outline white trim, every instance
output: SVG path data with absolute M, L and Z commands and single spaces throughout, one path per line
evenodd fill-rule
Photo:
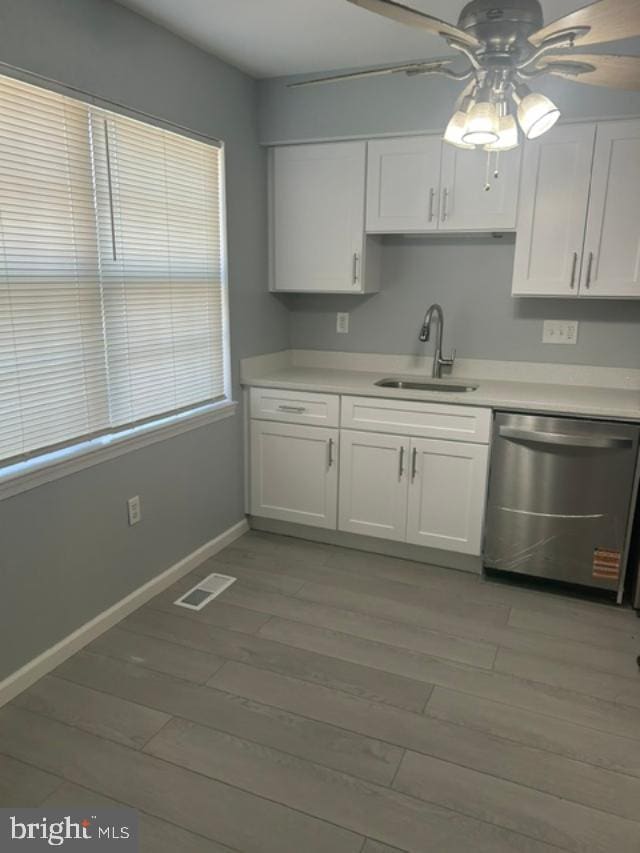
M 155 420 L 146 424 L 114 434 L 104 436 L 74 445 L 59 451 L 34 457 L 26 462 L 0 468 L 0 501 L 36 487 L 69 475 L 141 448 L 235 415 L 238 407 L 235 401 L 224 402 L 198 407 L 181 414 Z
M 212 557 L 243 535 L 249 528 L 247 520 L 243 519 L 119 601 L 115 604 L 79 628 L 0 682 L 0 707 L 28 688 L 36 681 L 51 671 L 100 635 L 201 564 Z

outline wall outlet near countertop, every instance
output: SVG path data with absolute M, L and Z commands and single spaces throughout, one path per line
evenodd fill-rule
M 576 344 L 578 336 L 578 321 L 546 320 L 543 326 L 543 343 L 548 344 Z
M 336 332 L 340 334 L 347 334 L 349 331 L 349 313 L 345 312 L 338 312 L 337 315 L 336 328 Z

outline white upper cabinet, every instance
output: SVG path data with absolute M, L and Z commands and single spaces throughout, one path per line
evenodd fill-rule
M 489 159 L 486 151 L 460 149 L 445 143 L 442 148 L 441 199 L 439 214 L 439 231 L 488 231 L 515 230 L 517 217 L 521 154 L 520 148 L 500 154 L 497 161 L 498 177 L 493 176 L 496 166 L 495 154 Z
M 491 190 L 486 192 L 488 156 L 486 152 L 459 149 L 443 143 L 440 135 L 408 137 L 370 141 L 368 147 L 367 190 L 367 213 L 366 226 L 369 233 L 416 233 L 512 230 L 516 225 L 521 153 L 519 149 L 500 156 L 500 178 L 491 181 Z
M 557 127 L 539 139 L 525 144 L 520 205 L 514 267 L 513 295 L 572 296 L 578 293 L 582 259 L 585 221 L 589 200 L 592 158 L 596 126 L 592 124 L 580 125 L 576 124 Z
M 375 140 L 368 143 L 367 192 L 367 204 L 366 227 L 369 233 L 392 233 L 425 232 L 437 230 L 440 193 L 440 175 L 442 142 L 440 137 L 419 136 L 394 139 Z
M 607 122 L 598 126 L 592 177 L 591 198 L 587 223 L 584 257 L 579 295 L 585 297 L 640 297 L 640 120 Z
M 640 298 L 640 120 L 559 126 L 536 142 L 527 144 L 524 160 L 512 293 L 516 296 L 549 296 L 589 298 Z
M 270 168 L 270 205 L 271 289 L 276 291 L 307 292 L 361 293 L 368 289 L 365 285 L 365 249 L 364 226 L 366 149 L 365 142 L 283 146 L 272 150 Z

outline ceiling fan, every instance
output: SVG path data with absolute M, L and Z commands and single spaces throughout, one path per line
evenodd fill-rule
M 576 48 L 640 35 L 640 0 L 598 0 L 545 26 L 539 0 L 473 0 L 464 7 L 456 26 L 392 0 L 346 0 L 355 5 L 393 20 L 440 36 L 467 59 L 467 67 L 461 70 L 451 67 L 459 57 L 397 65 L 309 80 L 289 85 L 296 87 L 404 72 L 409 75 L 438 74 L 469 83 L 461 94 L 444 136 L 446 141 L 461 148 L 473 149 L 479 146 L 490 152 L 505 151 L 518 146 L 521 131 L 530 140 L 548 131 L 560 117 L 560 110 L 548 97 L 530 90 L 529 82 L 547 74 L 593 85 L 640 90 L 640 57 L 574 52 Z

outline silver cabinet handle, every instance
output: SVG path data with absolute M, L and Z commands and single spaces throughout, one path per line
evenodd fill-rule
M 627 447 L 633 445 L 633 439 L 625 437 L 607 436 L 574 435 L 524 430 L 511 427 L 501 426 L 498 434 L 502 437 L 530 443 L 601 449 L 611 449 Z
M 417 472 L 417 449 L 415 446 L 412 451 L 411 477 L 412 482 L 415 480 Z
M 328 440 L 328 468 L 330 469 L 333 465 L 334 461 L 333 452 L 334 441 L 332 438 Z
M 589 251 L 589 256 L 585 286 L 587 290 L 591 288 L 592 273 L 594 257 L 594 253 Z
M 442 195 L 442 211 L 441 216 L 442 218 L 442 222 L 446 222 L 448 217 L 448 211 L 449 189 L 444 187 Z
M 570 289 L 575 289 L 578 258 L 578 253 L 574 251 L 573 256 L 572 270 L 570 284 Z
M 431 187 L 429 195 L 429 222 L 433 221 L 435 214 L 434 210 L 435 194 L 436 192 L 434 187 Z
M 279 411 L 292 413 L 301 414 L 307 411 L 306 407 L 298 406 L 283 405 L 279 405 L 278 408 Z
M 404 474 L 404 459 L 405 449 L 404 445 L 400 447 L 399 458 L 399 479 L 401 480 Z
M 360 273 L 360 256 L 358 252 L 353 253 L 352 281 L 353 285 L 355 286 L 359 283 Z

